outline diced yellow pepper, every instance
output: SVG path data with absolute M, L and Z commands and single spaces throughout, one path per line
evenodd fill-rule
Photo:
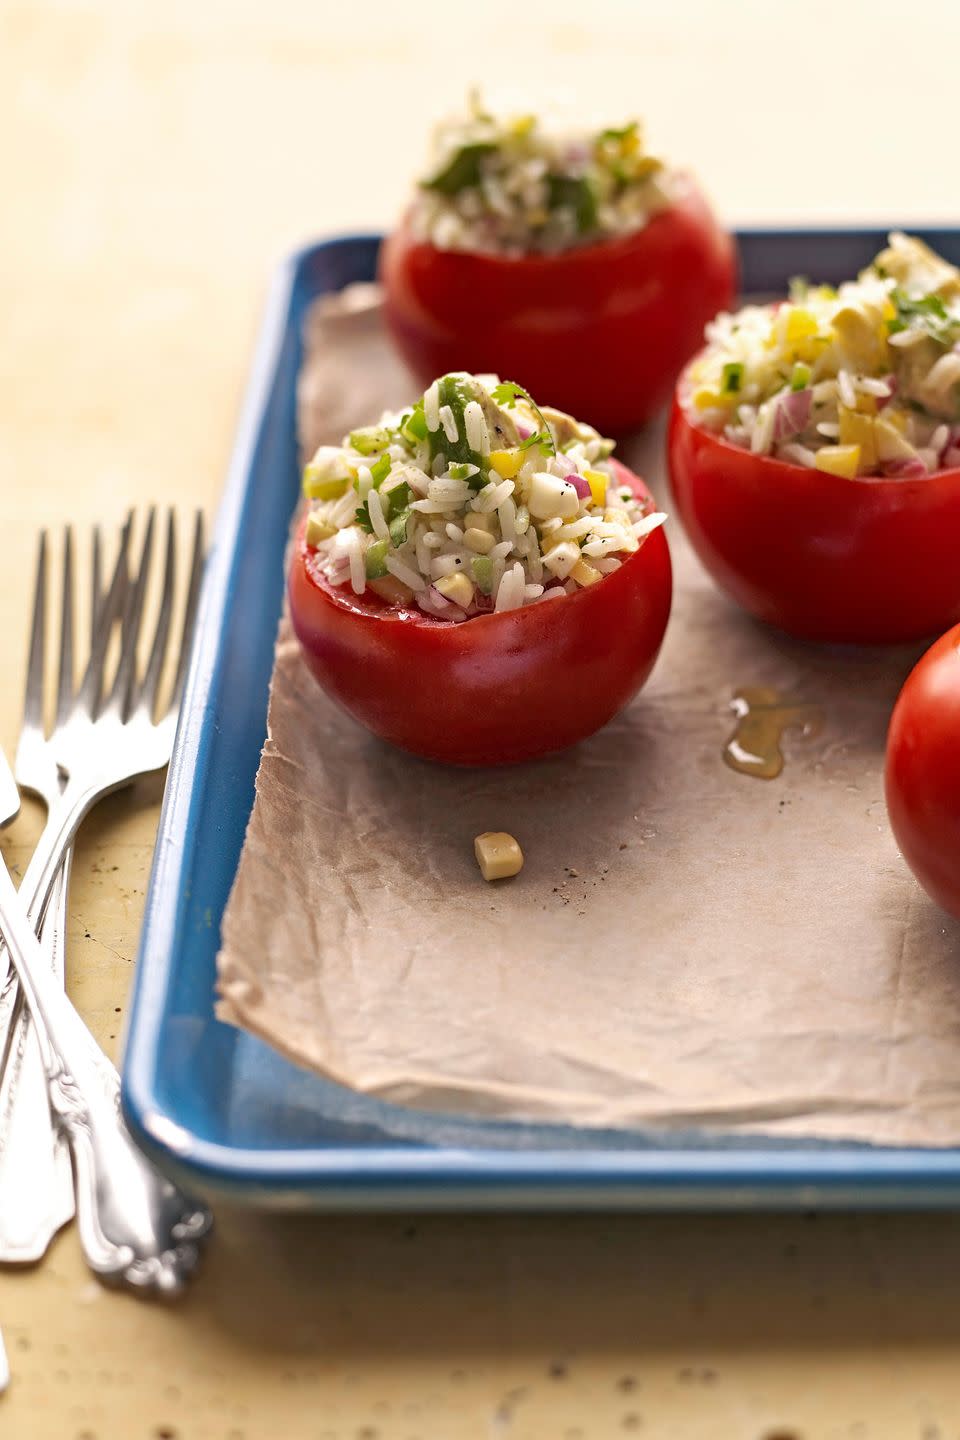
M 585 476 L 590 488 L 592 503 L 597 506 L 602 505 L 605 499 L 609 483 L 609 477 L 604 473 L 592 470 L 586 470 Z
M 308 546 L 315 547 L 323 541 L 332 537 L 336 532 L 336 528 L 315 514 L 309 514 L 307 521 L 305 537 Z
M 815 464 L 817 469 L 841 478 L 855 478 L 860 461 L 860 446 L 855 444 L 845 445 L 825 446 L 815 453 Z
M 723 394 L 705 387 L 701 387 L 693 391 L 692 399 L 694 406 L 699 409 L 710 409 L 728 406 L 737 396 Z
M 786 339 L 788 343 L 795 344 L 817 334 L 818 330 L 818 322 L 812 313 L 803 307 L 789 306 L 787 310 L 786 321 Z
M 519 471 L 523 462 L 523 452 L 518 449 L 491 451 L 490 460 L 491 465 L 503 479 L 513 479 Z
M 906 439 L 902 432 L 902 426 L 894 422 L 902 418 L 899 412 L 887 411 L 874 422 L 874 430 L 877 455 L 881 461 L 903 461 L 917 458 L 917 451 Z
M 881 356 L 884 334 L 862 311 L 846 305 L 833 316 L 832 327 L 844 348 L 855 359 L 858 368 L 870 369 L 878 364 Z
M 473 599 L 474 594 L 472 582 L 462 572 L 438 578 L 434 583 L 436 589 L 448 599 L 466 609 Z
M 858 467 L 862 473 L 869 473 L 875 469 L 877 461 L 877 450 L 874 421 L 871 417 L 849 409 L 843 405 L 839 405 L 839 435 L 840 447 L 859 447 L 859 456 Z
M 523 856 L 520 846 L 513 836 L 505 832 L 486 832 L 475 837 L 474 845 L 476 858 L 483 878 L 488 881 L 512 877 L 519 873 L 523 865 Z
M 596 569 L 585 560 L 582 557 L 570 571 L 570 576 L 580 587 L 587 587 L 593 585 L 603 578 L 601 572 Z

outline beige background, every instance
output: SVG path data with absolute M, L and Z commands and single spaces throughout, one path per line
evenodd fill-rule
M 0 18 L 0 532 L 6 539 L 0 590 L 0 740 L 15 740 L 33 536 L 38 525 L 117 518 L 131 500 L 216 503 L 269 262 L 291 245 L 322 231 L 386 223 L 401 201 L 430 117 L 473 80 L 605 100 L 611 116 L 642 109 L 654 141 L 696 167 L 731 220 L 960 218 L 954 179 L 956 4 L 694 3 L 486 4 L 229 3 L 3 2 Z M 168 1312 L 102 1293 L 82 1271 L 73 1234 L 63 1236 L 40 1271 L 0 1275 L 0 1317 L 10 1350 L 14 1387 L 0 1405 L 2 1440 L 456 1440 L 460 1437 L 595 1440 L 640 1432 L 658 1437 L 951 1440 L 960 1433 L 958 1226 L 952 1218 L 264 1220 L 224 1212 L 206 1273 L 183 1308 Z M 74 884 L 70 941 L 73 994 L 107 1044 L 118 1035 L 143 900 L 158 796 L 147 789 L 105 805 L 85 830 Z M 29 811 L 2 841 L 10 861 L 25 859 L 37 817 Z

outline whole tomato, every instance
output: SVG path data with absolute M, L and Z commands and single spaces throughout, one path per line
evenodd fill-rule
M 574 744 L 596 731 L 626 705 L 647 678 L 659 651 L 671 606 L 672 576 L 668 544 L 661 528 L 650 533 L 618 569 L 574 595 L 497 614 L 491 613 L 457 623 L 433 619 L 420 611 L 387 605 L 368 593 L 358 597 L 347 587 L 332 587 L 319 572 L 300 526 L 292 556 L 288 582 L 291 618 L 306 660 L 322 687 L 362 724 L 386 741 L 426 758 L 463 765 L 487 765 L 528 760 Z M 639 497 L 651 499 L 643 481 L 614 461 L 619 484 L 630 484 Z
M 568 413 L 586 415 L 603 432 L 617 432 L 641 424 L 667 402 L 677 374 L 701 344 L 706 323 L 732 302 L 737 284 L 734 242 L 715 220 L 699 190 L 685 178 L 675 202 L 634 233 L 550 254 L 500 255 L 438 248 L 413 236 L 407 220 L 382 243 L 379 265 L 387 323 L 404 358 L 424 384 L 438 374 L 460 369 L 507 374 Z
M 941 637 L 920 660 L 905 683 L 893 711 L 888 734 L 886 758 L 886 800 L 892 830 L 907 863 L 922 886 L 939 905 L 960 919 L 960 624 Z
M 684 404 L 682 380 L 671 413 L 668 435 L 668 462 L 675 504 L 693 548 L 717 584 L 750 613 L 798 637 L 829 642 L 890 643 L 929 636 L 960 619 L 960 468 L 912 480 L 868 476 L 847 479 L 744 450 L 692 421 Z

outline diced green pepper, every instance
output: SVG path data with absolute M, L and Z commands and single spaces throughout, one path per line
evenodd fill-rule
M 400 511 L 389 520 L 389 527 L 391 542 L 394 548 L 398 548 L 406 541 L 407 529 L 413 511 L 408 507 Z
M 350 477 L 339 477 L 333 478 L 318 474 L 310 464 L 304 467 L 303 478 L 303 493 L 308 498 L 322 500 L 331 500 L 339 498 L 345 493 L 350 483 Z
M 474 581 L 482 593 L 488 596 L 492 593 L 493 583 L 493 563 L 489 555 L 476 555 L 471 558 L 470 567 Z
M 409 444 L 414 447 L 420 442 L 427 438 L 428 432 L 422 400 L 417 402 L 412 412 L 402 420 L 400 429 L 401 437 Z
M 392 466 L 392 462 L 389 455 L 383 454 L 370 469 L 371 475 L 375 488 L 379 489 L 381 485 L 390 473 Z
M 358 429 L 351 432 L 349 438 L 349 442 L 352 448 L 362 455 L 366 456 L 377 453 L 385 448 L 390 442 L 391 436 L 389 431 L 382 427 L 371 426 Z
M 365 554 L 365 570 L 366 578 L 371 580 L 383 578 L 389 573 L 385 562 L 390 545 L 389 540 L 378 540 L 368 547 Z
M 806 388 L 810 384 L 812 373 L 810 367 L 798 361 L 793 368 L 790 381 L 790 387 L 792 391 L 800 391 Z
M 744 368 L 743 364 L 738 362 L 730 362 L 723 365 L 721 388 L 723 394 L 734 394 L 739 393 L 742 387 Z

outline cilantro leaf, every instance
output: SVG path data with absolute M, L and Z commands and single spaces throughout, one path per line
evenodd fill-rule
M 456 195 L 462 190 L 479 185 L 482 177 L 482 159 L 497 148 L 493 142 L 475 142 L 463 146 L 453 155 L 444 168 L 428 180 L 420 182 L 423 188 L 448 196 Z
M 367 533 L 373 534 L 373 525 L 370 518 L 368 501 L 364 501 L 362 505 L 358 507 L 354 519 L 354 523 Z

